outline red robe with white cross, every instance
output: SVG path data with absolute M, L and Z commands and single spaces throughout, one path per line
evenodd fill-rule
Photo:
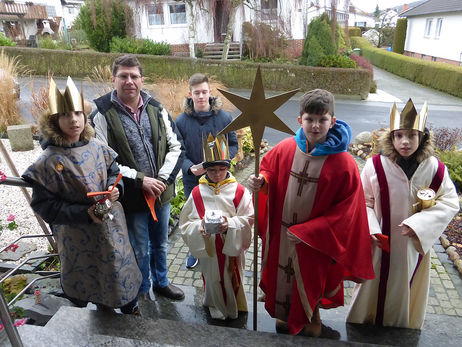
M 289 138 L 276 145 L 263 159 L 261 165 L 261 173 L 269 184 L 260 192 L 259 203 L 259 234 L 263 242 L 262 278 L 260 286 L 266 295 L 265 307 L 271 316 L 287 322 L 291 334 L 297 334 L 311 319 L 315 307 L 331 308 L 343 305 L 343 279 L 349 279 L 359 282 L 374 278 L 371 256 L 371 249 L 364 195 L 357 165 L 352 157 L 345 152 L 321 156 L 312 156 L 301 151 L 293 138 Z M 287 239 L 287 230 L 302 241 L 297 244 Z

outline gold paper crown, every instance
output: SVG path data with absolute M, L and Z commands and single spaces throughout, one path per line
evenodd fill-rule
M 58 89 L 56 84 L 52 78 L 50 79 L 49 92 L 49 109 L 51 115 L 61 113 L 65 113 L 74 111 L 79 112 L 84 112 L 84 108 L 83 93 L 79 93 L 79 92 L 72 79 L 68 76 L 66 87 L 64 93 L 63 93 Z
M 204 162 L 209 162 L 222 161 L 229 160 L 229 148 L 227 139 L 225 135 L 220 134 L 214 139 L 211 132 L 208 137 L 209 138 L 203 137 L 203 144 Z
M 416 130 L 423 132 L 425 128 L 427 117 L 428 109 L 427 102 L 425 102 L 419 114 L 417 112 L 413 103 L 410 98 L 400 114 L 397 109 L 396 103 L 394 103 L 390 116 L 390 130 L 392 131 L 401 129 Z

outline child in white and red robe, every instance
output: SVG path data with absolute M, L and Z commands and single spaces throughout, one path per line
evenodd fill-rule
M 426 105 L 419 115 L 410 99 L 402 112 L 398 112 L 395 105 L 392 110 L 390 129 L 383 134 L 380 140 L 381 154 L 369 159 L 364 168 L 361 175 L 367 206 L 370 232 L 373 243 L 373 261 L 376 278 L 355 287 L 347 322 L 354 323 L 367 323 L 377 325 L 416 329 L 421 329 L 423 325 L 428 297 L 430 278 L 430 249 L 459 209 L 459 203 L 457 193 L 446 168 L 433 154 L 433 146 L 429 131 L 425 127 L 427 112 Z M 413 211 L 413 205 L 418 202 L 418 192 L 423 189 L 433 196 L 434 205 L 423 209 L 417 206 L 417 210 Z
M 343 279 L 350 279 L 360 282 L 374 277 L 371 259 L 371 248 L 364 197 L 357 165 L 354 160 L 347 152 L 351 131 L 348 125 L 334 117 L 334 97 L 329 91 L 317 89 L 304 94 L 300 102 L 300 115 L 298 119 L 301 126 L 294 137 L 286 139 L 277 145 L 262 159 L 260 177 L 251 176 L 248 181 L 250 189 L 260 194 L 259 209 L 259 233 L 263 242 L 262 278 L 260 285 L 266 296 L 265 307 L 271 316 L 277 318 L 276 331 L 297 334 L 302 331 L 306 336 L 321 336 L 322 330 L 319 308 L 333 308 L 344 304 Z
M 247 303 L 244 290 L 243 275 L 245 264 L 245 257 L 244 252 L 251 245 L 251 232 L 254 211 L 250 193 L 229 173 L 230 160 L 216 160 L 202 163 L 207 173 L 199 179 L 199 185 L 194 187 L 180 214 L 179 228 L 183 238 L 193 256 L 199 259 L 199 266 L 203 275 L 205 292 L 204 306 L 208 307 L 212 318 L 217 319 L 238 318 L 238 311 L 247 312 Z M 204 216 L 207 211 L 220 211 L 224 221 L 218 225 L 218 233 L 214 234 L 207 233 L 204 227 Z

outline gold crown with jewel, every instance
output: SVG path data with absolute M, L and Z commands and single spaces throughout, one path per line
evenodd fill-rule
M 211 132 L 208 137 L 203 136 L 203 144 L 204 162 L 205 162 L 228 161 L 230 160 L 229 155 L 229 148 L 227 139 L 225 135 L 220 134 L 214 139 Z
M 66 113 L 74 111 L 79 112 L 84 112 L 84 104 L 83 93 L 79 93 L 79 92 L 72 79 L 68 76 L 65 90 L 62 93 L 58 88 L 52 77 L 50 80 L 49 91 L 49 105 L 50 115 L 61 113 Z
M 425 102 L 419 114 L 417 112 L 413 103 L 410 98 L 400 114 L 397 108 L 396 103 L 394 103 L 390 116 L 390 130 L 392 131 L 401 129 L 424 131 L 426 123 L 428 110 L 427 102 Z

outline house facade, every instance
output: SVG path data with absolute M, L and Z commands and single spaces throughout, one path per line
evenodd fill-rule
M 457 65 L 462 65 L 462 40 L 460 40 L 460 34 L 462 31 L 462 1 L 458 0 L 448 0 L 444 1 L 434 0 L 429 0 L 401 14 L 401 16 L 406 17 L 408 21 L 405 45 L 405 55 L 427 60 L 447 63 Z
M 22 0 L 12 1 L 1 0 L 0 3 L 0 31 L 6 36 L 11 38 L 16 41 L 29 39 L 31 37 L 35 37 L 39 35 L 52 34 L 61 30 L 62 24 L 61 19 L 63 15 L 62 10 L 61 0 L 30 0 L 26 1 Z
M 218 43 L 224 41 L 229 22 L 231 23 L 232 33 L 231 42 L 243 42 L 242 26 L 244 22 L 252 22 L 259 21 L 280 29 L 289 40 L 289 44 L 294 44 L 301 47 L 306 36 L 308 25 L 312 19 L 326 12 L 330 15 L 330 1 L 294 0 L 246 0 L 235 8 L 227 8 L 229 1 L 184 1 L 164 0 L 142 1 L 130 0 L 129 3 L 133 9 L 135 26 L 135 37 L 150 39 L 157 42 L 162 41 L 169 43 L 174 51 L 191 51 L 192 47 L 209 43 Z M 347 17 L 349 25 L 374 26 L 374 18 L 355 8 L 352 4 L 345 10 L 344 1 L 339 1 L 336 17 L 340 25 L 345 24 Z M 203 4 L 201 9 L 197 3 Z

